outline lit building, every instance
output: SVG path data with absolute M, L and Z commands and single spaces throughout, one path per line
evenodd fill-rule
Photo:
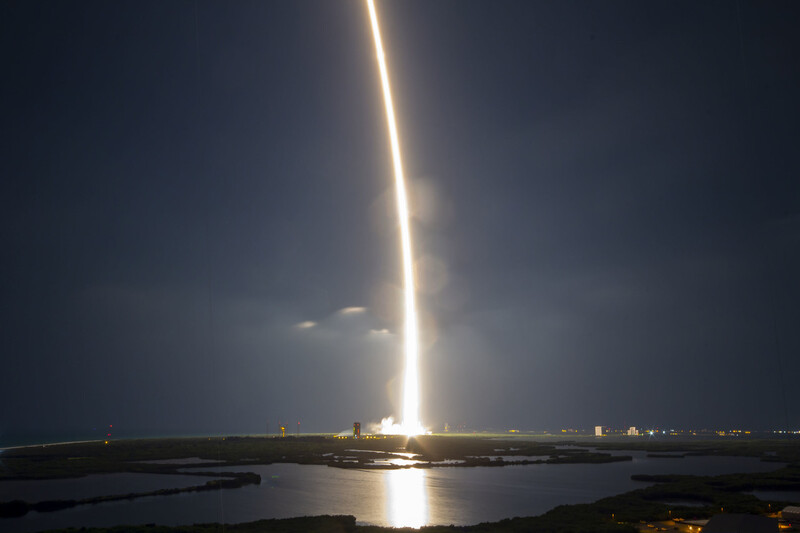
M 601 426 L 595 426 L 595 436 L 603 436 L 603 427 Z
M 354 439 L 359 439 L 361 434 L 361 426 L 360 422 L 354 422 L 353 427 L 353 435 Z
M 702 529 L 703 533 L 726 533 L 730 532 L 745 533 L 772 533 L 778 531 L 778 520 L 775 518 L 757 515 L 739 514 L 719 514 L 712 517 Z
M 796 506 L 786 506 L 781 512 L 781 517 L 785 520 L 789 522 L 793 525 L 800 524 L 800 507 Z
M 638 436 L 638 431 L 636 427 L 632 426 L 628 428 L 627 435 L 630 436 Z

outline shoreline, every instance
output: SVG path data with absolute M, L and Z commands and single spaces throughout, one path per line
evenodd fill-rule
M 411 453 L 427 459 L 489 455 L 535 455 L 535 451 L 551 454 L 550 459 L 592 463 L 593 453 L 584 448 L 600 444 L 585 442 L 570 450 L 557 449 L 554 442 L 526 442 L 521 439 L 468 436 L 461 438 L 427 436 L 409 440 L 402 438 L 366 439 L 358 443 L 359 450 L 353 450 L 354 440 L 329 437 L 206 436 L 192 438 L 122 439 L 103 444 L 102 440 L 69 441 L 4 448 L 3 462 L 11 469 L 5 472 L 7 478 L 50 479 L 109 472 L 176 473 L 184 465 L 172 464 L 148 464 L 135 461 L 189 457 L 224 460 L 225 464 L 215 464 L 213 468 L 281 463 L 312 464 L 336 466 L 328 457 L 358 455 L 360 460 L 350 468 L 368 469 L 373 460 L 392 455 L 404 457 Z M 711 516 L 724 507 L 726 512 L 764 513 L 777 501 L 762 501 L 746 492 L 756 489 L 775 490 L 800 490 L 800 448 L 793 442 L 775 440 L 725 443 L 716 440 L 703 442 L 606 442 L 605 451 L 640 450 L 654 453 L 681 452 L 681 458 L 690 455 L 749 456 L 773 463 L 776 469 L 759 473 L 712 476 L 677 475 L 645 476 L 653 485 L 584 504 L 566 504 L 536 516 L 501 520 L 480 531 L 511 531 L 521 527 L 530 531 L 549 530 L 556 525 L 563 531 L 586 531 L 591 530 L 624 531 L 641 521 L 669 520 L 673 511 L 680 516 Z M 5 517 L 33 510 L 43 512 L 122 499 L 167 496 L 172 491 L 157 491 L 148 493 L 104 496 L 75 501 L 1 502 Z M 676 492 L 682 501 L 704 501 L 706 506 L 689 508 L 659 502 L 675 497 Z M 395 531 L 387 527 L 356 523 L 353 516 L 352 531 Z M 212 482 L 183 490 L 217 490 L 237 487 Z M 305 530 L 312 520 L 327 520 L 318 517 L 279 523 L 296 525 L 298 531 Z M 276 528 L 279 518 L 240 524 L 244 527 L 269 524 Z M 453 530 L 443 526 L 425 526 L 445 531 L 471 531 L 479 525 L 466 525 Z M 158 526 L 161 531 L 195 531 L 184 526 Z M 462 467 L 501 466 L 487 462 Z M 98 461 L 75 461 L 74 458 L 94 458 Z M 97 528 L 90 531 L 112 531 L 112 528 Z M 60 446 L 57 450 L 47 450 L 51 446 Z M 608 520 L 616 512 L 617 520 Z M 134 525 L 128 531 L 138 531 Z
M 51 446 L 56 446 L 78 444 L 82 444 L 99 442 L 103 442 L 105 439 L 93 439 L 91 440 L 86 440 L 66 441 L 49 443 L 33 444 L 13 446 L 0 447 L 0 453 L 9 450 L 13 450 L 31 448 L 45 448 Z
M 660 445 L 669 447 L 679 443 L 692 444 L 704 443 L 708 444 L 741 443 L 764 441 L 788 442 L 793 441 L 800 443 L 800 434 L 776 435 L 771 432 L 757 432 L 747 436 L 723 437 L 711 434 L 705 435 L 662 436 L 648 437 L 642 434 L 635 437 L 620 435 L 608 435 L 598 436 L 586 434 L 528 433 L 497 433 L 488 431 L 477 433 L 433 433 L 417 437 L 431 436 L 441 438 L 470 439 L 483 439 L 536 442 L 543 445 L 573 445 L 577 447 L 596 447 L 601 449 L 607 446 L 620 450 L 637 450 L 643 446 Z M 22 444 L 0 445 L 0 453 L 8 450 L 100 442 L 107 440 L 118 443 L 123 442 L 149 440 L 224 438 L 297 439 L 327 437 L 332 438 L 342 438 L 341 433 L 328 432 L 306 433 L 282 437 L 278 434 L 248 433 L 231 433 L 147 434 L 129 436 L 90 438 L 69 440 L 39 441 Z M 371 435 L 368 437 L 378 439 L 406 437 L 402 435 L 386 434 L 388 435 Z
M 283 438 L 276 434 L 256 434 L 212 433 L 206 433 L 202 434 L 152 435 L 113 437 L 85 439 L 34 442 L 25 444 L 16 444 L 8 446 L 0 446 L 0 453 L 6 450 L 10 450 L 30 448 L 39 448 L 51 446 L 79 444 L 109 441 L 118 443 L 123 442 L 151 440 L 192 439 L 215 438 L 272 438 L 276 439 Z M 335 437 L 336 433 L 309 433 L 301 435 L 301 437 Z M 294 434 L 284 438 L 295 438 Z

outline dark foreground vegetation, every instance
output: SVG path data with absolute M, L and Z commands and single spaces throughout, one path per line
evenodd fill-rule
M 629 456 L 612 454 L 576 447 L 565 448 L 523 440 L 493 440 L 477 438 L 438 437 L 370 439 L 357 441 L 327 438 L 266 439 L 229 437 L 225 439 L 172 439 L 65 445 L 9 450 L 2 455 L 0 482 L 4 479 L 37 479 L 114 472 L 176 473 L 186 465 L 143 463 L 139 461 L 199 457 L 199 466 L 227 467 L 237 465 L 291 462 L 342 467 L 341 457 L 357 457 L 356 468 L 369 468 L 373 461 L 398 453 L 414 453 L 423 463 L 414 467 L 431 467 L 430 463 L 446 460 L 464 460 L 456 466 L 497 466 L 535 462 L 561 463 L 630 460 Z M 791 501 L 763 501 L 746 492 L 754 490 L 800 490 L 800 449 L 795 442 L 769 441 L 667 443 L 630 441 L 622 443 L 599 443 L 603 450 L 609 452 L 637 449 L 676 458 L 691 454 L 752 456 L 777 463 L 773 472 L 714 476 L 633 476 L 637 480 L 653 485 L 587 504 L 559 506 L 542 515 L 467 526 L 437 526 L 421 528 L 426 532 L 462 531 L 475 533 L 532 531 L 553 532 L 632 532 L 644 524 L 686 518 L 707 518 L 722 512 L 763 514 L 774 513 Z M 46 511 L 105 501 L 199 490 L 214 490 L 261 482 L 254 473 L 195 473 L 220 478 L 195 487 L 128 495 L 116 495 L 67 502 L 0 502 L 0 515 L 16 516 L 29 510 Z M 224 526 L 225 532 L 266 532 L 333 531 L 365 533 L 392 530 L 375 526 L 358 526 L 353 516 L 321 516 L 276 520 L 267 520 Z M 223 530 L 222 523 L 173 527 L 151 525 L 63 530 L 102 533 L 129 531 L 155 533 L 209 533 Z M 507 460 L 497 461 L 489 457 L 506 456 Z
M 215 479 L 208 481 L 201 485 L 179 488 L 162 489 L 153 491 L 135 493 L 108 495 L 81 499 L 55 500 L 50 500 L 33 503 L 26 502 L 21 500 L 14 500 L 7 502 L 0 502 L 0 518 L 17 517 L 25 515 L 30 511 L 43 512 L 52 512 L 83 505 L 89 505 L 124 500 L 131 500 L 144 497 L 163 496 L 192 492 L 200 492 L 233 488 L 238 488 L 250 484 L 260 484 L 262 478 L 257 474 L 248 472 L 244 473 L 237 472 L 203 473 L 192 472 L 183 475 L 201 475 L 218 477 L 223 476 L 230 479 Z
M 6 450 L 0 463 L 0 480 L 29 479 L 48 479 L 118 472 L 210 476 L 217 478 L 195 486 L 136 493 L 106 495 L 92 498 L 29 502 L 20 500 L 0 501 L 0 518 L 23 516 L 30 511 L 51 512 L 79 506 L 147 497 L 233 488 L 260 483 L 260 477 L 254 473 L 231 472 L 185 472 L 186 464 L 145 462 L 192 458 L 197 461 L 191 466 L 223 468 L 279 462 L 324 465 L 341 468 L 393 469 L 409 467 L 374 462 L 414 454 L 415 468 L 499 466 L 544 463 L 597 463 L 630 460 L 630 456 L 599 453 L 577 448 L 568 450 L 526 441 L 501 441 L 485 439 L 424 436 L 413 439 L 397 437 L 358 440 L 329 437 L 277 438 L 238 437 L 132 440 L 48 445 Z M 454 463 L 434 464 L 446 460 L 460 461 Z
M 795 439 L 785 439 L 777 440 L 733 438 L 706 440 L 674 441 L 670 440 L 662 441 L 644 437 L 621 441 L 612 441 L 600 440 L 589 442 L 585 441 L 575 442 L 576 446 L 595 448 L 598 451 L 613 452 L 638 450 L 647 452 L 650 457 L 673 457 L 677 458 L 702 455 L 759 457 L 764 461 L 788 463 L 800 463 L 800 442 Z
M 455 532 L 485 533 L 492 532 L 567 531 L 610 533 L 632 533 L 637 531 L 635 527 L 614 522 L 606 524 L 589 523 L 578 520 L 570 521 L 580 529 L 541 529 L 539 523 L 542 517 L 528 518 L 516 518 L 495 523 L 488 523 L 469 526 L 439 526 L 423 527 L 418 530 L 408 528 L 398 529 L 357 525 L 354 516 L 316 516 L 285 519 L 263 520 L 239 524 L 225 524 L 223 531 L 237 533 L 372 533 L 398 531 L 418 531 L 434 533 Z M 89 528 L 53 531 L 53 533 L 114 533 L 217 533 L 223 530 L 222 524 L 197 524 L 192 526 L 170 527 L 147 525 L 135 527 Z
M 780 501 L 763 501 L 739 491 L 756 488 L 796 490 L 800 489 L 800 467 L 795 465 L 782 468 L 773 472 L 716 476 L 651 476 L 647 481 L 657 481 L 655 485 L 585 504 L 559 506 L 540 516 L 508 519 L 497 522 L 465 526 L 437 526 L 423 527 L 420 531 L 431 533 L 460 532 L 478 533 L 547 532 L 579 533 L 588 532 L 635 532 L 642 523 L 664 522 L 684 518 L 708 518 L 721 512 L 761 514 L 773 513 L 789 503 Z M 225 526 L 224 530 L 241 533 L 272 532 L 342 532 L 365 533 L 389 532 L 393 529 L 374 526 L 358 526 L 353 516 L 319 516 L 276 520 L 266 520 Z M 170 527 L 152 526 L 82 529 L 78 531 L 89 533 L 119 533 L 126 531 L 145 533 L 208 533 L 222 531 L 222 524 L 203 524 L 190 526 Z M 669 505 L 663 502 L 676 499 L 703 502 L 703 507 Z M 57 530 L 63 532 L 77 530 Z
M 199 462 L 191 465 L 221 467 L 278 463 L 316 464 L 344 468 L 387 468 L 387 465 L 375 464 L 375 460 L 406 457 L 398 454 L 415 453 L 416 469 L 437 466 L 467 467 L 472 466 L 503 466 L 509 464 L 563 463 L 597 463 L 630 460 L 629 456 L 588 450 L 576 447 L 565 449 L 553 445 L 521 440 L 498 440 L 468 437 L 423 436 L 410 439 L 398 435 L 382 438 L 352 440 L 329 437 L 289 437 L 285 438 L 233 437 L 128 440 L 36 446 L 6 450 L 0 457 L 0 481 L 12 479 L 46 479 L 83 476 L 90 474 L 124 472 L 174 474 L 187 464 L 156 464 L 143 461 L 197 458 Z M 428 465 L 446 460 L 463 461 L 444 465 Z M 496 456 L 513 456 L 521 459 L 491 460 Z M 404 468 L 390 464 L 389 468 Z

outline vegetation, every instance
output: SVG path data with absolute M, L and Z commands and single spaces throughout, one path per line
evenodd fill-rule
M 141 461 L 198 458 L 203 462 L 191 466 L 210 466 L 221 467 L 277 463 L 317 464 L 345 468 L 388 468 L 372 464 L 375 459 L 400 458 L 402 453 L 416 453 L 415 459 L 424 463 L 448 460 L 462 460 L 446 466 L 501 466 L 510 464 L 561 463 L 595 463 L 630 460 L 630 457 L 590 451 L 579 448 L 564 450 L 553 445 L 521 440 L 503 440 L 433 436 L 423 436 L 410 439 L 398 435 L 382 438 L 353 440 L 330 437 L 289 437 L 285 438 L 235 437 L 127 440 L 39 446 L 6 450 L 0 462 L 0 481 L 11 479 L 44 479 L 64 477 L 78 477 L 90 474 L 124 472 L 174 474 L 186 464 L 154 464 Z M 519 461 L 489 459 L 499 455 L 520 457 Z M 541 459 L 529 460 L 529 456 L 540 456 Z M 425 467 L 431 465 L 419 464 L 415 467 Z
M 114 472 L 141 472 L 174 474 L 187 465 L 144 463 L 140 461 L 197 457 L 202 463 L 190 465 L 222 467 L 280 462 L 375 468 L 371 461 L 413 452 L 423 464 L 414 466 L 430 467 L 429 462 L 457 459 L 465 462 L 453 466 L 501 466 L 509 464 L 629 461 L 629 456 L 604 453 L 579 447 L 565 449 L 530 441 L 425 436 L 412 439 L 398 437 L 359 440 L 316 437 L 276 439 L 254 438 L 170 439 L 73 444 L 8 450 L 3 454 L 1 479 L 37 479 Z M 670 443 L 649 441 L 605 442 L 600 446 L 605 452 L 635 449 L 647 451 L 656 456 L 681 457 L 688 455 L 740 455 L 787 463 L 771 472 L 715 476 L 637 475 L 633 479 L 654 484 L 589 504 L 559 506 L 542 515 L 467 526 L 437 526 L 421 528 L 426 532 L 439 533 L 457 531 L 476 533 L 531 531 L 554 532 L 634 532 L 637 524 L 681 518 L 706 518 L 722 511 L 763 514 L 778 510 L 789 502 L 760 500 L 747 492 L 754 490 L 800 490 L 800 448 L 791 441 L 705 441 Z M 84 504 L 189 491 L 214 490 L 261 482 L 255 473 L 192 472 L 196 475 L 222 477 L 194 487 L 75 500 L 30 503 L 18 501 L 0 503 L 0 516 L 17 516 L 30 510 L 51 511 Z M 390 528 L 357 525 L 353 516 L 320 516 L 277 520 L 268 520 L 224 526 L 226 531 L 243 532 L 333 531 L 363 533 L 390 531 Z M 88 533 L 115 533 L 126 531 L 157 533 L 205 533 L 222 529 L 222 524 L 202 524 L 190 526 L 170 527 L 150 525 L 135 527 L 80 529 Z M 342 457 L 357 457 L 357 463 L 341 463 Z M 520 457 L 519 462 L 508 457 Z
M 434 526 L 420 528 L 423 533 L 441 533 L 450 532 L 483 533 L 541 532 L 556 533 L 586 532 L 629 533 L 637 531 L 635 524 L 684 518 L 707 518 L 721 512 L 764 514 L 780 509 L 786 502 L 760 500 L 751 495 L 739 493 L 742 487 L 795 487 L 791 484 L 776 484 L 776 481 L 800 479 L 800 466 L 788 466 L 774 472 L 717 476 L 651 476 L 647 481 L 658 481 L 655 485 L 585 504 L 559 506 L 539 516 L 516 518 L 468 526 Z M 321 516 L 278 520 L 268 520 L 225 526 L 226 531 L 253 533 L 264 532 L 334 531 L 360 533 L 376 533 L 392 531 L 393 529 L 374 526 L 357 526 L 353 516 Z M 205 524 L 191 526 L 169 527 L 149 526 L 117 528 L 81 529 L 87 533 L 119 533 L 123 531 L 155 533 L 208 533 L 222 530 L 222 524 Z M 663 502 L 676 499 L 703 502 L 703 507 L 668 505 Z M 65 533 L 72 530 L 59 530 Z
M 360 531 L 364 530 L 357 526 L 353 516 L 326 516 L 305 517 L 285 519 L 270 519 L 238 524 L 227 524 L 223 527 L 226 532 L 243 533 L 259 533 L 263 532 L 282 533 L 295 533 L 299 532 L 318 533 L 347 533 Z M 160 526 L 152 524 L 137 526 L 120 526 L 109 528 L 90 528 L 55 530 L 61 532 L 82 533 L 217 533 L 223 530 L 222 524 L 212 523 L 178 527 Z
M 103 503 L 122 500 L 130 500 L 143 497 L 154 496 L 164 496 L 190 492 L 200 492 L 232 488 L 238 488 L 250 484 L 260 484 L 261 478 L 257 473 L 244 473 L 228 472 L 226 473 L 195 473 L 194 475 L 224 476 L 231 479 L 216 479 L 208 481 L 202 485 L 179 488 L 162 489 L 158 490 L 138 493 L 131 493 L 120 495 L 109 495 L 73 500 L 50 500 L 33 503 L 17 500 L 6 502 L 0 502 L 0 518 L 25 516 L 29 511 L 48 512 L 61 510 L 82 505 Z
M 110 495 L 74 500 L 56 500 L 33 502 L 17 500 L 0 503 L 0 517 L 18 517 L 32 510 L 40 512 L 56 511 L 77 506 L 127 499 L 239 487 L 252 483 L 260 484 L 260 476 L 250 473 L 184 472 L 186 464 L 154 463 L 145 461 L 195 458 L 199 461 L 191 466 L 223 467 L 286 462 L 324 465 L 342 468 L 394 469 L 408 467 L 398 465 L 374 464 L 375 459 L 404 458 L 403 453 L 414 453 L 418 468 L 432 467 L 431 462 L 455 459 L 463 462 L 438 465 L 452 467 L 503 466 L 512 464 L 604 462 L 632 459 L 627 456 L 617 456 L 578 449 L 563 451 L 553 446 L 524 441 L 501 441 L 485 439 L 424 436 L 410 439 L 403 437 L 353 440 L 329 437 L 275 438 L 237 437 L 133 440 L 90 442 L 12 449 L 3 454 L 0 480 L 76 477 L 91 474 L 122 472 L 195 475 L 231 478 L 213 480 L 196 486 L 137 493 Z M 520 456 L 519 461 L 494 458 L 499 452 L 504 456 Z M 529 460 L 529 456 L 540 456 L 544 459 Z
M 672 441 L 652 440 L 644 438 L 613 442 L 606 441 L 584 442 L 574 443 L 578 447 L 591 447 L 604 451 L 627 451 L 636 450 L 649 452 L 649 455 L 658 457 L 673 456 L 711 455 L 720 456 L 738 456 L 757 457 L 765 461 L 791 463 L 800 463 L 800 447 L 795 439 L 777 439 L 773 440 L 740 438 L 732 439 L 688 440 Z

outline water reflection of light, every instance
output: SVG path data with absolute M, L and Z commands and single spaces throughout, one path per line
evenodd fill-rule
M 383 459 L 377 459 L 373 460 L 373 464 L 378 465 L 388 465 L 405 466 L 409 466 L 418 464 L 423 463 L 423 461 L 408 459 L 396 458 L 381 460 Z
M 387 521 L 391 527 L 406 527 L 419 528 L 428 523 L 428 504 L 425 483 L 425 470 L 410 468 L 387 471 L 385 476 L 387 499 Z

